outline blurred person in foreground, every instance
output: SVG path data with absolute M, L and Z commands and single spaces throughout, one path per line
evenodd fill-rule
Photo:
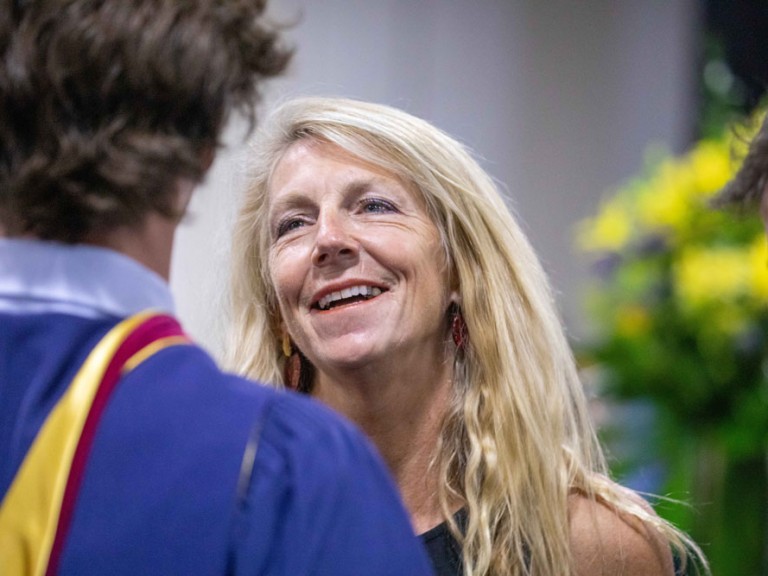
M 0 219 L 4 236 L 0 242 L 0 570 L 4 574 L 123 574 L 416 575 L 430 574 L 428 557 L 414 534 L 387 470 L 365 438 L 325 407 L 221 372 L 203 350 L 191 343 L 172 316 L 173 304 L 167 284 L 173 236 L 195 187 L 205 176 L 230 113 L 238 109 L 253 117 L 261 81 L 282 71 L 288 59 L 275 34 L 260 22 L 265 3 L 252 0 L 4 0 L 0 9 Z
M 610 479 L 588 413 L 587 404 L 545 274 L 533 250 L 492 180 L 460 144 L 428 123 L 391 107 L 343 99 L 309 98 L 287 102 L 266 119 L 253 144 L 251 176 L 236 225 L 233 248 L 231 365 L 245 374 L 279 383 L 318 398 L 358 423 L 374 440 L 395 476 L 415 528 L 428 547 L 438 575 L 486 575 L 668 575 L 674 572 L 672 548 L 688 566 L 707 564 L 689 538 L 658 517 L 643 499 Z

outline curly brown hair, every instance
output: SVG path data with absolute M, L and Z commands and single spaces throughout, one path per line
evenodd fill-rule
M 8 235 L 31 234 L 44 239 L 77 243 L 93 232 L 118 226 L 138 224 L 151 210 L 173 218 L 174 183 L 179 177 L 199 182 L 207 170 L 206 151 L 218 147 L 223 127 L 233 109 L 245 113 L 253 125 L 261 80 L 281 73 L 290 58 L 290 51 L 279 45 L 278 32 L 261 23 L 265 0 L 0 0 L 0 224 Z

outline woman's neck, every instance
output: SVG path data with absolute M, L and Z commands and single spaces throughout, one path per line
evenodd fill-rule
M 451 399 L 452 362 L 441 359 L 434 362 L 420 362 L 415 366 L 406 367 L 409 363 L 388 359 L 385 366 L 370 366 L 353 373 L 334 373 L 333 378 L 319 370 L 312 395 L 353 421 L 369 436 L 383 457 L 400 489 L 401 495 L 410 515 L 416 533 L 421 533 L 441 522 L 442 516 L 437 495 L 437 468 L 432 465 L 443 421 Z

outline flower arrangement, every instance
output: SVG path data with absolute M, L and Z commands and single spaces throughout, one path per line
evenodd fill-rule
M 710 201 L 734 173 L 750 134 L 737 134 L 732 126 L 718 138 L 699 141 L 686 154 L 676 157 L 660 154 L 650 155 L 642 174 L 621 186 L 603 201 L 596 214 L 578 224 L 577 243 L 593 260 L 594 275 L 586 295 L 586 310 L 594 325 L 587 344 L 579 351 L 596 369 L 600 394 L 609 398 L 650 400 L 662 417 L 667 445 L 663 449 L 673 476 L 676 464 L 678 480 L 674 488 L 665 487 L 673 497 L 690 497 L 695 508 L 698 496 L 707 502 L 726 497 L 723 486 L 733 482 L 733 469 L 728 463 L 753 462 L 737 475 L 751 476 L 753 469 L 761 472 L 753 489 L 759 502 L 753 503 L 749 522 L 720 506 L 718 513 L 697 518 L 702 529 L 693 533 L 710 555 L 726 554 L 730 544 L 717 544 L 719 518 L 729 515 L 737 538 L 749 538 L 744 532 L 751 521 L 758 551 L 765 539 L 766 483 L 765 476 L 768 441 L 768 243 L 757 210 L 741 215 L 713 208 Z M 722 485 L 697 496 L 696 484 Z M 734 560 L 711 558 L 713 570 Z M 726 571 L 716 573 L 752 573 Z
M 735 173 L 732 159 L 741 142 L 729 129 L 721 139 L 701 141 L 682 157 L 652 157 L 642 175 L 624 185 L 603 202 L 597 214 L 579 224 L 577 241 L 583 250 L 595 256 L 595 276 L 585 303 L 595 326 L 595 337 L 585 352 L 601 366 L 604 392 L 622 398 L 649 397 L 670 412 L 679 423 L 717 435 L 733 452 L 746 453 L 765 450 L 768 433 L 768 380 L 765 371 L 768 354 L 768 245 L 758 213 L 738 216 L 711 208 L 711 199 Z

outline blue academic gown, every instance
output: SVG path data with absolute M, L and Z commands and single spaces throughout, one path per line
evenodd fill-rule
M 378 455 L 355 428 L 315 402 L 287 392 L 277 392 L 220 371 L 210 357 L 199 347 L 188 345 L 162 349 L 122 378 L 109 400 L 96 432 L 61 557 L 59 573 L 74 575 L 229 574 L 258 575 L 401 576 L 433 574 L 424 550 L 412 533 L 406 513 Z M 92 348 L 121 319 L 147 307 L 168 311 L 173 306 L 165 284 L 146 269 L 116 253 L 96 248 L 72 247 L 30 241 L 0 240 L 0 497 L 6 493 L 35 436 Z M 244 453 L 249 443 L 257 448 L 254 463 L 243 476 Z

